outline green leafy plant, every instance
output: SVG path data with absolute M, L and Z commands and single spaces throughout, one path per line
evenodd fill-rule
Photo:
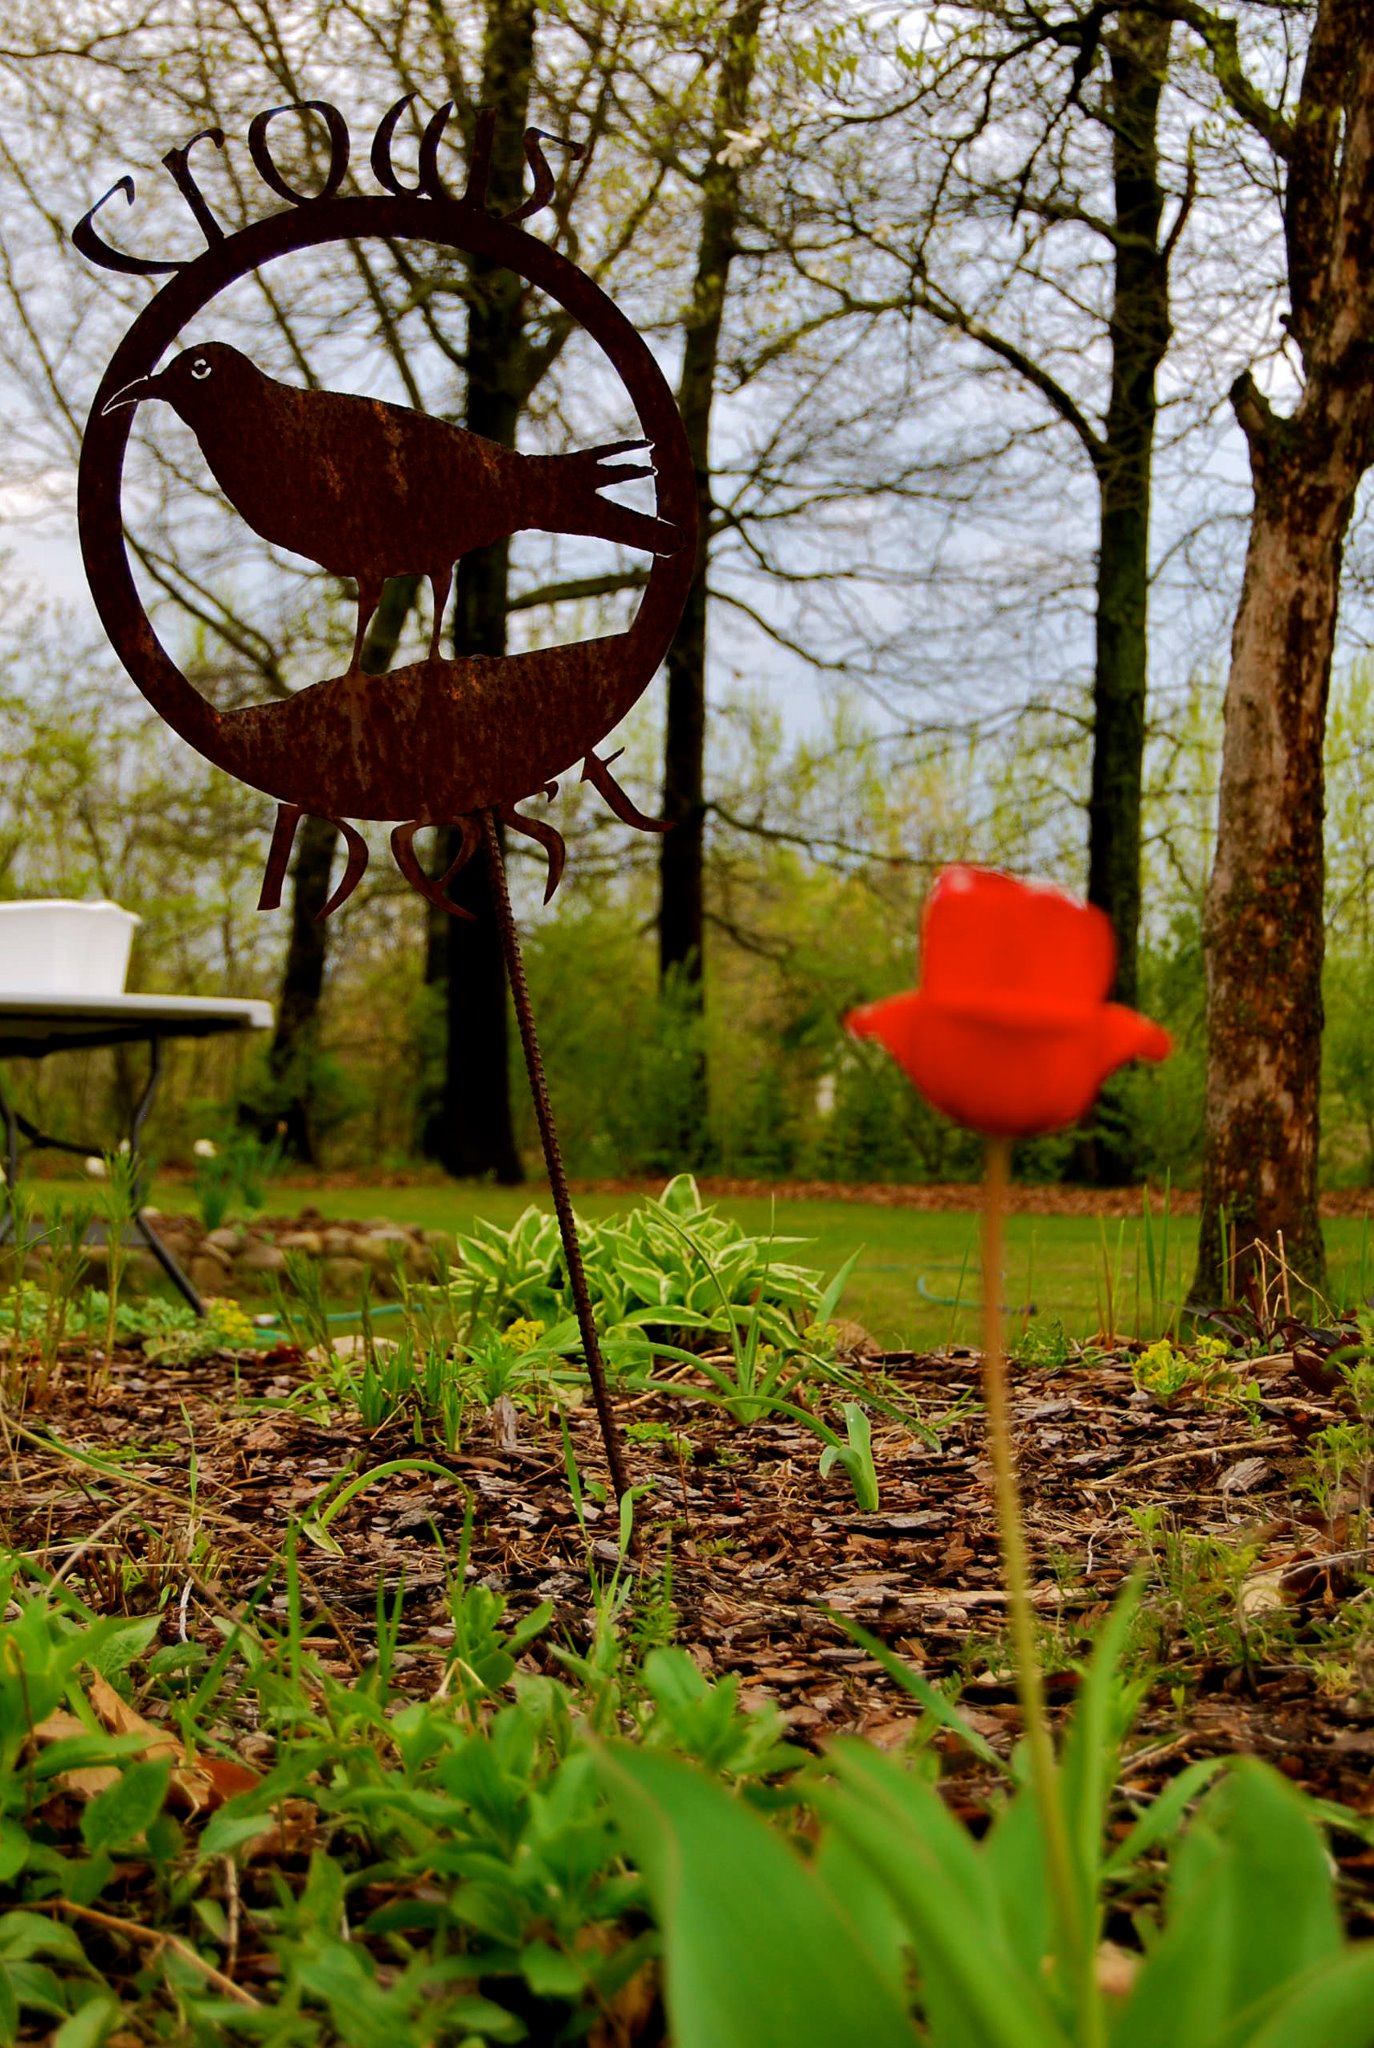
M 26 1190 L 16 1190 L 14 1216 L 16 1241 L 41 1255 L 45 1268 L 41 1283 L 24 1278 L 24 1258 L 15 1257 L 12 1282 L 3 1320 L 8 1354 L 0 1373 L 0 1394 L 19 1411 L 46 1407 L 62 1378 L 62 1346 L 74 1332 L 73 1312 L 87 1264 L 86 1245 L 93 1213 L 89 1203 L 70 1203 L 60 1208 L 46 1228 L 39 1231 Z
M 735 1332 L 753 1327 L 757 1344 L 794 1350 L 801 1330 L 830 1316 L 819 1312 L 827 1301 L 837 1302 L 843 1285 L 826 1287 L 820 1274 L 777 1257 L 796 1240 L 756 1238 L 702 1203 L 694 1179 L 685 1173 L 672 1180 L 659 1198 L 643 1202 L 621 1218 L 578 1223 L 589 1289 L 608 1362 L 621 1370 L 649 1363 L 660 1340 L 701 1344 L 712 1336 L 732 1341 Z M 483 1222 L 457 1240 L 459 1261 L 439 1289 L 415 1289 L 416 1297 L 444 1307 L 458 1333 L 482 1319 L 502 1326 L 521 1318 L 552 1327 L 575 1314 L 555 1218 L 531 1206 L 507 1231 Z
M 1142 1231 L 1149 1304 L 1149 1322 L 1151 1330 L 1163 1330 L 1165 1335 L 1176 1334 L 1181 1302 L 1181 1289 L 1175 1288 L 1176 1299 L 1172 1305 L 1166 1301 L 1172 1222 L 1172 1188 L 1170 1176 L 1166 1173 L 1158 1233 L 1148 1187 L 1142 1188 Z
M 1348 1518 L 1351 1546 L 1362 1551 L 1368 1546 L 1371 1478 L 1374 1473 L 1374 1429 L 1362 1418 L 1344 1418 L 1314 1433 L 1305 1444 L 1305 1465 L 1299 1482 L 1315 1501 L 1334 1537 L 1338 1523 Z
M 132 1150 L 105 1154 L 106 1176 L 98 1203 L 105 1245 L 106 1315 L 99 1370 L 97 1374 L 93 1352 L 87 1348 L 87 1393 L 92 1396 L 107 1379 L 119 1327 L 119 1296 L 128 1259 L 128 1236 L 138 1208 L 142 1169 Z
M 1201 2048 L 1367 2048 L 1374 2039 L 1374 1943 L 1344 1947 L 1322 1835 L 1306 1802 L 1275 1772 L 1251 1758 L 1192 1766 L 1113 1844 L 1106 1831 L 1123 1703 L 1114 1670 L 1135 1598 L 1129 1594 L 1101 1635 L 1063 1751 L 1062 1818 L 1070 1850 L 1071 1887 L 1063 1897 L 1044 1882 L 1049 1848 L 1034 1788 L 1014 1783 L 983 1842 L 974 1842 L 927 1778 L 850 1737 L 837 1742 L 803 1788 L 824 1825 L 808 1860 L 728 1789 L 677 1759 L 620 1744 L 601 1752 L 597 1769 L 664 1929 L 668 2005 L 675 2043 L 684 2048 L 823 2048 L 848 2038 L 903 2048 L 1151 2048 L 1167 2040 Z M 1097 1968 L 1104 1906 L 1140 1863 L 1170 1845 L 1163 1908 L 1142 1918 L 1146 1947 L 1125 1990 L 1105 1988 Z M 1179 1831 L 1188 1806 L 1205 1793 L 1190 1823 Z
M 876 1512 L 879 1506 L 879 1487 L 873 1459 L 871 1423 L 863 1407 L 854 1401 L 843 1405 L 847 1441 L 844 1446 L 829 1443 L 821 1455 L 819 1468 L 822 1478 L 837 1464 L 845 1471 L 851 1482 L 857 1507 L 866 1512 Z
M 278 1340 L 271 1332 L 260 1329 L 234 1299 L 227 1297 L 206 1297 L 204 1301 L 204 1317 L 191 1317 L 173 1328 L 149 1333 L 144 1340 L 144 1353 L 148 1360 L 170 1365 L 190 1364 L 223 1352 L 249 1352 L 269 1349 Z
M 852 2037 L 887 2048 L 926 2041 L 933 2048 L 1153 2048 L 1164 2039 L 1194 2048 L 1370 2047 L 1374 2040 L 1374 1943 L 1345 1950 L 1321 1838 L 1308 1806 L 1275 1771 L 1245 1759 L 1211 1792 L 1172 1852 L 1164 1911 L 1124 1996 L 1104 1990 L 1097 1964 L 1111 1887 L 1145 1851 L 1176 1835 L 1179 1819 L 1217 1767 L 1210 1762 L 1183 1774 L 1116 1848 L 1105 1846 L 1120 1743 L 1141 1695 L 1116 1675 L 1140 1591 L 1130 1584 L 1100 1633 L 1060 1755 L 1050 1732 L 1031 1604 L 1027 1546 L 1014 1467 L 998 1294 L 1009 1142 L 989 1140 L 983 1228 L 985 1335 L 983 1386 L 1025 1758 L 984 1842 L 974 1842 L 927 1778 L 853 1740 L 837 1741 L 805 1795 L 823 1824 L 814 1855 L 805 1862 L 736 1799 L 678 1762 L 617 1746 L 600 1755 L 602 1781 L 663 1927 L 670 2025 L 679 2048 L 823 2048 Z M 914 1673 L 909 1684 L 938 1724 L 957 1725 L 957 1713 Z M 1105 1258 L 1109 1326 L 1115 1277 Z
M 189 1306 L 179 1299 L 150 1295 L 137 1300 L 118 1299 L 115 1310 L 115 1334 L 118 1341 L 144 1338 L 191 1327 L 197 1319 Z M 17 1334 L 22 1346 L 34 1344 L 51 1316 L 51 1289 L 45 1282 L 25 1278 L 12 1287 L 0 1308 L 0 1330 L 6 1338 Z M 107 1290 L 94 1288 L 75 1288 L 70 1295 L 63 1320 L 64 1335 L 71 1339 L 104 1339 L 108 1334 L 110 1306 Z
M 1136 1386 L 1166 1404 L 1184 1394 L 1209 1402 L 1235 1402 L 1252 1409 L 1259 1403 L 1260 1390 L 1256 1382 L 1242 1380 L 1232 1361 L 1230 1344 L 1223 1339 L 1200 1334 L 1188 1349 L 1181 1348 L 1165 1337 L 1155 1341 L 1132 1361 L 1132 1375 Z
M 1018 1364 L 1037 1368 L 1043 1371 L 1057 1371 L 1067 1364 L 1078 1349 L 1066 1333 L 1062 1319 L 1056 1317 L 1029 1323 L 1011 1348 L 1011 1354 Z

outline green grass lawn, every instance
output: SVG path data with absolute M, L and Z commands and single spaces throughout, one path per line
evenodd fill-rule
M 804 1239 L 805 1244 L 786 1255 L 832 1274 L 857 1247 L 863 1250 L 841 1309 L 887 1346 L 977 1343 L 980 1291 L 976 1213 L 904 1210 L 844 1201 L 794 1200 L 781 1195 L 774 1201 L 726 1198 L 717 1205 L 752 1232 Z M 1197 1220 L 1173 1217 L 1168 1232 L 1167 1269 L 1157 1286 L 1158 1306 L 1152 1303 L 1145 1232 L 1140 1218 L 1100 1223 L 1092 1218 L 1018 1216 L 1008 1219 L 1005 1302 L 1017 1316 L 1032 1306 L 1037 1323 L 1061 1322 L 1069 1336 L 1086 1337 L 1104 1326 L 1110 1286 L 1114 1327 L 1123 1334 L 1155 1335 L 1168 1321 L 1190 1282 Z M 506 1226 L 532 1201 L 549 1204 L 543 1188 L 503 1189 L 480 1184 L 440 1183 L 378 1189 L 347 1186 L 273 1189 L 268 1206 L 275 1213 L 293 1213 L 309 1202 L 325 1216 L 380 1218 L 454 1232 L 465 1230 L 478 1215 Z M 1333 1297 L 1339 1304 L 1368 1295 L 1374 1285 L 1374 1242 L 1360 1219 L 1334 1219 L 1325 1225 Z M 190 1208 L 191 1192 L 184 1180 L 155 1183 L 153 1203 L 168 1210 Z M 590 1194 L 577 1197 L 578 1212 L 599 1219 L 626 1207 L 628 1197 Z M 45 1182 L 44 1193 L 90 1194 L 90 1182 Z M 1153 1229 L 1158 1269 L 1163 1225 L 1156 1212 Z

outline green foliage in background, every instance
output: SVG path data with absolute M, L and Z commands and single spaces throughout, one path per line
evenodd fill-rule
M 950 859 L 1001 860 L 1082 887 L 1080 822 L 1063 795 L 1084 773 L 1058 726 L 1035 717 L 900 765 L 852 702 L 836 700 L 817 739 L 790 741 L 759 715 L 740 717 L 735 812 L 772 820 L 790 841 L 711 822 L 705 1017 L 655 982 L 655 866 L 639 844 L 608 860 L 590 810 L 571 790 L 559 802 L 571 858 L 556 905 L 542 910 L 531 865 L 513 848 L 512 877 L 527 942 L 528 969 L 567 1161 L 586 1178 L 712 1168 L 738 1175 L 876 1181 L 967 1180 L 977 1175 L 976 1147 L 922 1105 L 880 1052 L 847 1041 L 840 1022 L 852 1005 L 913 982 L 921 899 L 936 868 Z M 117 895 L 142 915 L 130 985 L 272 995 L 283 928 L 253 914 L 263 855 L 262 821 L 219 783 L 180 786 L 139 714 L 110 717 L 104 696 L 74 679 L 48 700 L 13 699 L 8 751 L 15 856 L 0 891 Z M 291 1074 L 272 1081 L 263 1045 L 231 1039 L 178 1048 L 160 1094 L 148 1144 L 162 1158 L 190 1165 L 194 1139 L 248 1120 L 268 1132 L 287 1097 L 302 1087 L 329 1163 L 404 1166 L 433 1103 L 444 1043 L 438 991 L 420 980 L 424 906 L 363 891 L 335 932 L 318 1040 Z M 1193 1185 L 1201 1158 L 1205 995 L 1199 930 L 1215 810 L 1219 685 L 1207 676 L 1159 702 L 1148 758 L 1140 1005 L 1172 1031 L 1176 1052 L 1163 1066 L 1123 1072 L 1106 1111 L 1130 1122 L 1143 1173 Z M 1371 673 L 1359 666 L 1334 679 L 1328 742 L 1328 899 L 1322 1170 L 1329 1184 L 1374 1177 L 1374 1093 L 1367 1026 L 1374 980 L 1374 834 L 1367 825 Z M 17 1106 L 48 1128 L 119 1129 L 136 1086 L 126 1063 L 87 1055 L 13 1069 Z M 1018 1151 L 1022 1178 L 1057 1179 L 1075 1154 L 1074 1133 Z M 527 1159 L 538 1152 L 515 1044 L 513 1093 Z M 858 852 L 841 860 L 822 842 L 841 814 Z M 630 720 L 631 750 L 653 757 L 649 710 Z M 703 1055 L 710 1075 L 710 1113 L 703 1124 L 693 1074 Z M 81 821 L 57 843 L 53 818 Z M 165 853 L 177 846 L 176 887 Z
M 200 1220 L 206 1231 L 215 1230 L 232 1217 L 254 1217 L 264 1208 L 269 1185 L 281 1170 L 284 1154 L 279 1139 L 265 1142 L 248 1129 L 233 1129 L 219 1140 L 200 1139 L 194 1147 L 193 1187 Z

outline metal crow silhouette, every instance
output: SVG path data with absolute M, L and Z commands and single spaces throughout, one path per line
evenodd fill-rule
M 601 497 L 602 487 L 654 474 L 650 464 L 612 464 L 611 458 L 648 447 L 641 439 L 560 455 L 525 455 L 415 410 L 353 395 L 293 387 L 270 378 L 233 346 L 213 342 L 183 351 L 161 372 L 128 384 L 108 401 L 105 412 L 149 398 L 164 399 L 191 428 L 222 491 L 256 533 L 357 584 L 358 616 L 350 672 L 358 667 L 366 629 L 388 577 L 423 574 L 435 594 L 430 659 L 437 660 L 442 619 L 457 558 L 526 530 L 588 535 L 658 554 L 672 554 L 682 539 L 677 526 Z

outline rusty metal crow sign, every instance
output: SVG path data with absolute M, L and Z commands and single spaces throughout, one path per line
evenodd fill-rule
M 578 767 L 623 821 L 650 830 L 595 749 L 648 686 L 679 621 L 695 564 L 695 485 L 685 433 L 671 393 L 648 347 L 606 295 L 571 262 L 520 225 L 553 195 L 540 131 L 525 135 L 535 189 L 515 214 L 493 217 L 484 198 L 494 116 L 481 115 L 463 194 L 449 196 L 437 157 L 449 107 L 427 123 L 414 187 L 405 187 L 392 161 L 392 139 L 409 97 L 383 118 L 370 149 L 377 194 L 342 195 L 351 145 L 343 115 L 326 101 L 300 104 L 328 127 L 330 168 L 314 195 L 288 185 L 271 153 L 270 125 L 284 107 L 258 114 L 248 127 L 248 150 L 266 185 L 288 204 L 230 235 L 219 225 L 195 179 L 196 145 L 225 146 L 222 130 L 207 130 L 163 159 L 206 242 L 195 256 L 160 260 L 124 254 L 101 235 L 100 214 L 117 194 L 134 204 L 134 180 L 124 176 L 77 224 L 72 238 L 85 257 L 111 270 L 169 276 L 117 347 L 91 409 L 79 473 L 79 524 L 87 577 L 109 639 L 140 690 L 180 736 L 219 767 L 278 799 L 279 814 L 260 901 L 277 906 L 298 819 L 307 812 L 335 821 L 348 843 L 349 863 L 325 915 L 350 895 L 366 867 L 367 847 L 351 820 L 393 821 L 392 846 L 400 870 L 421 893 L 458 915 L 445 887 L 478 845 L 486 812 L 546 847 L 551 895 L 562 871 L 563 840 L 549 824 L 516 808 L 525 799 L 554 796 L 557 778 Z M 228 285 L 294 251 L 363 238 L 428 242 L 508 268 L 562 306 L 600 347 L 634 404 L 642 438 L 555 455 L 523 455 L 405 406 L 279 382 L 214 334 L 209 309 Z M 137 408 L 166 403 L 192 430 L 205 463 L 237 514 L 259 534 L 357 585 L 357 628 L 349 668 L 281 700 L 220 711 L 199 694 L 158 640 L 137 593 L 125 546 L 120 489 L 129 432 Z M 499 656 L 443 656 L 438 628 L 458 557 L 527 529 L 599 537 L 639 550 L 652 565 L 635 618 L 624 633 Z M 389 576 L 427 577 L 434 593 L 434 628 L 427 658 L 377 677 L 358 668 L 365 629 Z M 421 871 L 412 841 L 423 825 L 457 825 L 463 838 L 458 864 L 436 884 Z M 608 485 L 653 475 L 657 512 L 639 513 L 602 495 Z
M 87 578 L 109 640 L 140 690 L 172 728 L 211 762 L 278 801 L 260 908 L 277 908 L 299 819 L 309 813 L 335 822 L 349 848 L 345 872 L 322 914 L 328 916 L 356 889 L 369 855 L 355 821 L 389 821 L 396 864 L 414 888 L 451 914 L 469 916 L 446 893 L 460 867 L 484 849 L 592 1387 L 616 1494 L 629 1483 L 609 1401 L 501 855 L 497 819 L 545 848 L 551 897 L 565 862 L 562 835 L 518 806 L 557 794 L 557 779 L 577 767 L 621 819 L 642 830 L 664 829 L 636 809 L 596 750 L 653 679 L 681 617 L 696 564 L 696 491 L 690 448 L 672 395 L 649 349 L 615 305 L 583 272 L 521 225 L 554 195 L 540 130 L 524 134 L 534 188 L 522 206 L 500 217 L 488 210 L 486 188 L 495 116 L 479 115 L 462 194 L 448 192 L 438 155 L 451 105 L 424 126 L 413 185 L 397 172 L 391 146 L 411 94 L 380 121 L 369 153 L 375 193 L 344 193 L 352 149 L 346 121 L 331 103 L 311 100 L 258 113 L 247 127 L 247 150 L 264 184 L 286 205 L 229 235 L 196 182 L 195 151 L 226 146 L 223 130 L 208 128 L 162 158 L 206 245 L 189 258 L 130 255 L 105 239 L 100 216 L 116 195 L 135 205 L 134 179 L 125 175 L 78 221 L 71 238 L 86 259 L 113 271 L 167 278 L 118 344 L 92 405 L 79 466 L 78 517 Z M 415 410 L 350 394 L 280 382 L 213 332 L 212 304 L 233 283 L 303 249 L 366 240 L 428 243 L 510 271 L 560 305 L 599 347 L 632 401 L 641 431 L 634 439 L 556 454 L 524 455 Z M 201 696 L 158 639 L 137 592 L 125 541 L 121 484 L 131 425 L 141 406 L 167 404 L 192 431 L 204 463 L 238 517 L 265 539 L 356 585 L 357 624 L 348 668 L 284 699 L 221 710 Z M 439 628 L 458 559 L 526 530 L 600 537 L 638 551 L 650 564 L 636 615 L 624 632 L 499 656 L 444 656 Z M 363 639 L 387 578 L 428 578 L 435 621 L 426 658 L 378 676 L 361 672 Z M 289 110 L 325 124 L 329 169 L 316 192 L 294 188 L 273 155 L 271 124 Z M 438 881 L 423 873 L 412 841 L 431 824 L 458 828 L 459 857 Z M 608 486 L 653 477 L 655 513 L 635 511 L 605 496 Z

